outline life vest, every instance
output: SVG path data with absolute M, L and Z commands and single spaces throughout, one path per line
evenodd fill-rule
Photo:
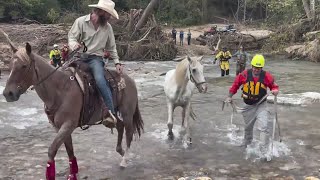
M 59 60 L 61 58 L 61 54 L 60 50 L 54 50 L 56 49 L 52 50 L 50 54 L 52 55 L 52 59 Z
M 229 51 L 225 51 L 227 52 L 220 51 L 216 57 L 220 58 L 220 61 L 228 61 L 231 57 L 231 55 Z
M 253 69 L 249 69 L 247 72 L 247 77 L 246 84 L 244 84 L 242 89 L 243 91 L 242 97 L 245 103 L 249 105 L 252 105 L 260 101 L 260 99 L 264 97 L 267 93 L 267 87 L 264 83 L 265 76 L 266 72 L 262 70 L 259 77 L 258 81 L 255 83 L 253 79 L 252 70 Z

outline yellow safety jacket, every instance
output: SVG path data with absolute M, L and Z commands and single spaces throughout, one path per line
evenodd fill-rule
M 242 89 L 243 91 L 242 97 L 245 103 L 249 105 L 255 104 L 256 103 L 260 101 L 260 99 L 264 97 L 267 93 L 267 87 L 264 83 L 265 76 L 266 72 L 264 71 L 261 72 L 259 78 L 257 82 L 255 84 L 252 74 L 252 69 L 249 69 L 247 72 L 247 79 L 245 84 L 244 84 Z
M 228 51 L 225 52 L 221 51 L 216 55 L 217 60 L 219 57 L 220 61 L 228 61 L 232 56 L 230 52 Z
M 59 49 L 55 50 L 57 49 L 54 49 L 50 51 L 50 56 L 49 54 L 50 59 L 52 59 L 57 60 L 61 58 L 61 53 Z

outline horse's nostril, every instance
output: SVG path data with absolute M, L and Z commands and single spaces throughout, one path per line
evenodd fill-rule
M 8 96 L 12 97 L 13 96 L 13 92 L 11 91 L 9 91 Z

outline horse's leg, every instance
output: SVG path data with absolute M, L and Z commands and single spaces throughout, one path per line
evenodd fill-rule
M 188 144 L 192 144 L 191 136 L 190 127 L 189 120 L 190 114 L 191 102 L 189 101 L 185 107 L 185 124 L 186 132 L 185 139 Z
M 66 137 L 64 143 L 69 159 L 70 172 L 69 173 L 68 180 L 77 180 L 78 167 L 76 157 L 74 155 L 72 140 L 72 139 L 71 135 L 70 135 Z
M 118 132 L 118 137 L 116 151 L 122 156 L 124 156 L 124 152 L 125 153 L 123 149 L 122 148 L 122 142 L 124 130 L 124 123 L 121 121 L 117 121 L 116 127 Z
M 127 161 L 130 148 L 133 137 L 133 115 L 129 116 L 127 114 L 123 117 L 126 136 L 126 149 L 123 156 L 122 160 L 120 164 L 121 167 L 125 168 L 127 165 Z
M 173 112 L 174 110 L 173 103 L 172 103 L 168 100 L 167 104 L 168 108 L 168 120 L 167 124 L 168 128 L 169 132 L 168 130 L 168 136 L 170 140 L 171 138 L 171 141 L 174 137 L 174 135 L 172 131 L 173 127 Z
M 66 137 L 70 136 L 73 131 L 75 128 L 71 121 L 70 121 L 63 124 L 62 125 L 58 131 L 57 135 L 56 136 L 50 146 L 48 150 L 48 157 L 49 159 L 47 163 L 46 178 L 48 180 L 54 180 L 55 178 L 55 163 L 54 159 L 60 146 L 64 143 Z
M 182 106 L 182 122 L 181 126 L 184 128 L 185 128 L 185 124 L 184 121 L 185 123 L 186 111 L 186 106 Z

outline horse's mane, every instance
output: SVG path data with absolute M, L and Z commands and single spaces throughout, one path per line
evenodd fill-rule
M 24 62 L 30 62 L 31 61 L 29 55 L 27 53 L 25 48 L 19 48 L 17 52 L 15 54 L 18 58 L 20 60 Z
M 177 84 L 182 85 L 181 82 L 182 84 L 185 79 L 186 70 L 188 66 L 189 62 L 187 58 L 184 59 L 180 62 L 177 64 L 175 73 L 176 79 Z
M 16 56 L 18 56 L 20 60 L 22 60 L 24 62 L 29 62 L 31 61 L 30 57 L 27 53 L 26 49 L 24 48 L 19 48 L 17 52 L 16 51 Z M 46 59 L 39 55 L 33 52 L 32 51 L 32 56 L 37 59 L 44 61 L 42 62 L 47 62 Z

